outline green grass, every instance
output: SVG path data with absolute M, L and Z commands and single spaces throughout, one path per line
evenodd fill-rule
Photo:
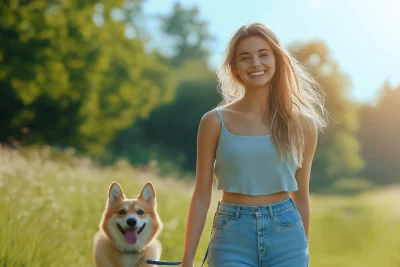
M 161 179 L 148 170 L 139 170 L 121 162 L 110 168 L 101 168 L 94 165 L 89 159 L 75 156 L 72 150 L 57 153 L 49 148 L 25 150 L 21 153 L 0 148 L 0 266 L 93 266 L 91 256 L 93 235 L 98 230 L 98 226 L 107 198 L 108 187 L 112 181 L 118 181 L 128 197 L 136 197 L 145 182 L 152 181 L 157 191 L 158 209 L 165 228 L 160 236 L 163 247 L 162 260 L 177 261 L 181 259 L 183 248 L 183 237 L 187 212 L 193 187 L 191 183 L 167 178 Z M 312 212 L 310 246 L 311 267 L 341 267 L 345 266 L 358 267 L 380 266 L 389 267 L 400 266 L 400 205 L 400 189 L 393 188 L 370 191 L 354 195 L 311 195 Z M 200 265 L 208 243 L 212 217 L 220 193 L 216 192 L 196 258 L 196 266 Z

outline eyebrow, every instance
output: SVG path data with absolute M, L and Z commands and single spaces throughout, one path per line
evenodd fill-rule
M 262 49 L 258 50 L 258 52 L 261 52 L 266 51 L 270 52 L 271 51 L 265 48 Z M 243 52 L 238 55 L 238 56 L 250 54 L 249 52 Z

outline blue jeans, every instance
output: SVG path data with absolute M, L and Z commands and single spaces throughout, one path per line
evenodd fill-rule
M 211 267 L 241 267 L 245 266 L 264 267 L 307 267 L 309 259 L 308 247 L 308 243 L 301 217 L 292 199 L 289 198 L 283 201 L 269 205 L 259 206 L 244 206 L 219 202 L 217 210 L 214 217 L 213 226 L 209 247 L 208 264 Z

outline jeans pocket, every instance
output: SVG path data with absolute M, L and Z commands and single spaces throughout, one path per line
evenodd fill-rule
M 274 219 L 278 225 L 287 227 L 296 226 L 302 222 L 301 216 L 298 211 L 295 207 L 291 207 L 289 208 L 275 213 Z
M 217 213 L 214 218 L 213 227 L 215 229 L 224 229 L 228 227 L 233 223 L 234 219 L 234 215 L 228 214 L 223 214 Z

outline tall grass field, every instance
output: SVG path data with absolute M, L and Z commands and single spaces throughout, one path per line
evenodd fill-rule
M 19 151 L 0 148 L 0 266 L 93 266 L 91 257 L 93 241 L 93 236 L 97 230 L 107 199 L 108 188 L 112 181 L 120 183 L 126 195 L 131 198 L 135 198 L 146 181 L 152 181 L 157 191 L 158 211 L 165 226 L 159 237 L 163 247 L 162 261 L 180 261 L 182 254 L 185 223 L 193 186 L 192 182 L 177 180 L 173 178 L 160 178 L 154 169 L 139 169 L 122 162 L 107 168 L 97 166 L 90 159 L 77 156 L 72 149 L 59 152 L 46 147 L 26 149 Z M 310 266 L 315 267 L 400 267 L 400 189 L 394 186 L 390 188 L 370 190 L 354 195 L 312 194 L 311 199 Z M 220 193 L 216 191 L 196 257 L 196 267 L 200 265 L 207 247 L 212 218 Z

